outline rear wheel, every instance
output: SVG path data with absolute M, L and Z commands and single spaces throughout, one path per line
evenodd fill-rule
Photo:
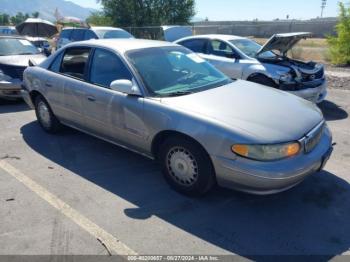
M 214 169 L 212 166 L 211 160 L 206 151 L 199 145 L 195 142 L 183 137 L 173 137 L 166 140 L 161 147 L 159 154 L 159 159 L 161 163 L 164 176 L 173 189 L 179 192 L 187 195 L 198 196 L 205 194 L 215 185 L 215 174 Z
M 258 75 L 254 75 L 248 78 L 248 82 L 249 81 L 260 84 L 271 87 L 276 88 L 278 87 L 276 83 L 273 80 L 266 76 L 261 74 L 256 74 Z
M 46 132 L 51 133 L 56 133 L 61 127 L 61 125 L 59 121 L 55 116 L 52 111 L 48 103 L 44 98 L 43 96 L 39 95 L 35 98 L 35 110 L 37 118 L 41 126 Z

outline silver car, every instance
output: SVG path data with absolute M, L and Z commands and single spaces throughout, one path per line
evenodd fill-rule
M 6 36 L 0 36 L 0 98 L 10 100 L 14 100 L 21 99 L 21 86 L 23 77 L 23 73 L 25 69 L 29 64 L 29 60 L 35 63 L 40 63 L 47 57 L 41 54 L 40 54 L 39 50 L 34 46 L 26 39 L 22 37 Z
M 43 129 L 49 132 L 57 132 L 62 124 L 69 126 L 159 161 L 166 179 L 174 189 L 186 194 L 205 194 L 217 183 L 222 186 L 258 194 L 270 194 L 286 190 L 296 185 L 309 175 L 322 169 L 330 156 L 332 149 L 332 137 L 320 110 L 313 104 L 296 96 L 250 82 L 230 79 L 194 53 L 184 47 L 166 42 L 121 39 L 119 40 L 94 40 L 71 44 L 60 50 L 37 67 L 30 67 L 24 72 L 25 88 L 22 93 L 28 104 L 35 109 L 38 120 Z
M 286 34 L 277 34 L 270 38 L 264 46 L 261 45 L 250 39 L 237 36 L 227 35 L 205 35 L 188 37 L 176 41 L 175 43 L 180 44 L 192 50 L 211 63 L 220 70 L 231 78 L 247 80 L 289 92 L 315 103 L 319 103 L 323 101 L 327 94 L 327 86 L 323 64 L 313 62 L 306 62 L 290 59 L 287 55 L 288 51 L 297 44 L 300 40 L 311 36 L 311 33 L 288 33 Z

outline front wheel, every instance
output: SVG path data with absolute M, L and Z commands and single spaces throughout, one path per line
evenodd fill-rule
M 170 185 L 177 191 L 184 194 L 194 196 L 199 196 L 204 194 L 211 190 L 215 184 L 215 173 L 210 158 L 205 150 L 195 142 L 183 137 L 173 137 L 166 140 L 161 147 L 159 159 L 161 162 L 163 174 Z
M 60 129 L 61 125 L 59 121 L 55 116 L 52 111 L 47 101 L 40 95 L 35 98 L 35 110 L 37 118 L 41 126 L 46 132 L 51 133 L 55 133 Z

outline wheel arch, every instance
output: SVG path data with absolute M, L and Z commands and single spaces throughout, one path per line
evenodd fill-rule
M 47 102 L 47 100 L 42 93 L 36 90 L 33 90 L 29 92 L 30 97 L 33 104 L 35 104 L 35 100 L 38 96 L 42 96 Z
M 276 82 L 270 75 L 266 74 L 263 72 L 255 72 L 251 74 L 246 78 L 247 81 L 251 81 L 254 77 L 260 77 L 258 76 L 265 78 L 269 81 L 271 81 L 271 87 L 278 88 L 278 83 L 276 83 Z
M 156 134 L 156 135 L 153 139 L 151 145 L 151 152 L 155 159 L 159 158 L 158 157 L 158 153 L 161 146 L 169 137 L 181 137 L 185 139 L 189 140 L 193 142 L 202 148 L 210 158 L 209 154 L 205 148 L 200 142 L 189 135 L 179 131 L 171 130 L 164 130 Z

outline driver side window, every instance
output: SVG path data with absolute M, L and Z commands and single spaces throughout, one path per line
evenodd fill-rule
M 236 58 L 237 56 L 234 50 L 226 43 L 222 41 L 218 40 L 211 40 L 208 46 L 208 53 L 213 55 L 222 57 L 231 58 Z
M 95 50 L 93 58 L 90 71 L 90 83 L 94 84 L 109 88 L 111 83 L 116 80 L 122 80 L 126 79 L 128 80 L 132 80 L 132 75 L 126 67 L 120 58 L 112 52 L 100 49 Z

